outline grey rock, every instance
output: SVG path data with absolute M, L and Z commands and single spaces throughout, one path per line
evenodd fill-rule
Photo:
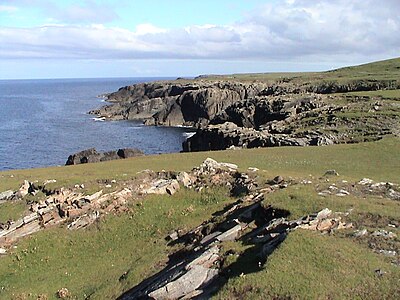
M 189 271 L 176 280 L 168 283 L 168 284 L 148 294 L 148 296 L 154 299 L 178 299 L 194 291 L 203 285 L 205 285 L 213 279 L 218 275 L 218 270 L 206 268 L 200 265 L 197 265 L 192 267 Z
M 145 194 L 160 194 L 158 195 L 167 194 L 172 195 L 178 191 L 180 187 L 178 181 L 174 179 L 160 179 L 152 183 L 151 187 L 142 191 Z
M 324 209 L 319 212 L 318 213 L 316 217 L 317 220 L 322 220 L 327 218 L 331 216 L 332 212 L 330 209 L 326 208 Z
M 242 229 L 241 225 L 239 224 L 226 231 L 217 236 L 216 239 L 222 242 L 227 241 L 233 241 L 238 238 L 239 234 Z
M 6 190 L 8 191 L 1 192 L 0 195 L 0 201 L 7 200 L 12 197 L 12 195 L 15 193 L 11 190 Z
M 380 229 L 381 230 L 377 230 L 372 233 L 372 236 L 381 237 L 391 239 L 391 238 L 395 238 L 398 236 L 394 233 L 386 230 Z
M 393 250 L 386 250 L 383 249 L 376 251 L 380 254 L 387 256 L 396 256 L 397 252 Z
M 368 233 L 367 229 L 362 229 L 364 230 L 356 230 L 353 234 L 354 237 L 361 237 L 367 235 L 368 235 Z
M 133 157 L 145 155 L 144 154 L 141 150 L 133 148 L 127 148 L 123 149 L 119 149 L 117 152 L 117 155 L 121 158 L 128 158 Z
M 30 181 L 24 180 L 23 184 L 20 187 L 16 192 L 15 195 L 18 198 L 22 198 L 28 195 L 31 185 Z
M 333 170 L 327 170 L 324 174 L 324 176 L 339 176 L 339 174 L 336 170 L 332 169 Z
M 66 165 L 74 165 L 86 163 L 93 163 L 103 161 L 107 161 L 127 158 L 131 157 L 145 155 L 142 151 L 133 148 L 131 149 L 120 149 L 117 151 L 108 151 L 103 153 L 99 152 L 94 148 L 90 148 L 71 155 L 67 159 Z

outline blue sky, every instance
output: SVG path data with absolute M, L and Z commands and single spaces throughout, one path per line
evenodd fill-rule
M 39 78 L 172 76 L 191 76 L 214 73 L 224 74 L 250 72 L 301 71 L 322 70 L 399 56 L 400 51 L 400 22 L 398 14 L 400 10 L 400 1 L 396 0 L 314 0 L 213 0 L 163 0 L 133 1 L 91 0 L 0 0 L 0 79 Z

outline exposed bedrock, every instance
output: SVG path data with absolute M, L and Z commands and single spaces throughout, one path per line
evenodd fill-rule
M 400 88 L 399 82 L 391 80 L 356 80 L 342 84 L 337 82 L 294 83 L 289 80 L 284 80 L 273 82 L 243 82 L 222 80 L 216 81 L 201 80 L 187 81 L 171 81 L 144 83 L 123 87 L 117 91 L 107 95 L 107 101 L 112 104 L 88 112 L 112 120 L 130 120 L 137 119 L 144 120 L 147 125 L 158 125 L 175 126 L 179 125 L 196 126 L 206 124 L 216 116 L 222 113 L 229 106 L 239 101 L 247 99 L 265 98 L 271 96 L 296 95 L 308 93 L 323 94 L 342 92 Z
M 262 126 L 273 121 L 281 121 L 296 115 L 319 107 L 318 98 L 315 96 L 304 95 L 295 97 L 291 96 L 262 97 L 252 98 L 237 102 L 229 106 L 211 120 L 209 124 L 221 124 L 227 122 L 232 122 L 241 127 L 253 128 L 258 129 Z
M 195 135 L 187 139 L 183 144 L 183 151 L 186 152 L 200 151 L 217 150 L 222 150 L 234 147 L 252 148 L 263 147 L 292 146 L 328 145 L 334 143 L 334 137 L 326 136 L 318 132 L 309 132 L 305 131 L 299 134 L 272 134 L 267 131 L 269 130 L 257 130 L 253 128 L 240 127 L 230 121 L 223 124 L 213 125 L 198 129 Z
M 259 147 L 325 145 L 335 143 L 349 143 L 374 140 L 378 139 L 397 130 L 395 118 L 387 118 L 394 109 L 385 104 L 387 108 L 379 101 L 373 102 L 367 97 L 364 105 L 358 104 L 359 100 L 343 102 L 336 101 L 336 96 L 324 94 L 400 88 L 398 81 L 388 80 L 354 80 L 343 83 L 323 81 L 302 82 L 290 79 L 266 82 L 250 81 L 208 80 L 199 79 L 190 81 L 181 80 L 138 84 L 121 88 L 117 91 L 108 95 L 108 100 L 111 104 L 89 113 L 112 120 L 125 119 L 141 119 L 147 125 L 182 126 L 198 127 L 196 134 L 183 144 L 183 151 L 223 150 L 232 147 Z M 375 113 L 381 110 L 387 110 L 379 116 Z
M 147 125 L 160 125 L 175 126 L 179 125 L 196 126 L 202 124 L 206 124 L 218 114 L 222 112 L 225 108 L 241 100 L 255 97 L 259 95 L 267 94 L 271 93 L 270 88 L 267 84 L 261 83 L 250 83 L 228 82 L 221 81 L 215 82 L 201 82 L 181 83 L 177 81 L 175 82 L 161 82 L 137 84 L 132 86 L 123 87 L 116 92 L 108 95 L 108 100 L 111 104 L 89 112 L 110 119 L 143 119 Z

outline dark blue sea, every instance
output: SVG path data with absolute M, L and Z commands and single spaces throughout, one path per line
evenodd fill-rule
M 120 87 L 146 81 L 158 80 L 163 78 L 114 78 L 112 79 L 66 79 L 44 80 L 0 80 L 0 170 L 33 168 L 57 165 L 64 165 L 69 155 L 82 150 L 93 147 L 100 151 L 115 150 L 122 148 L 138 148 L 148 154 L 179 152 L 181 148 L 181 144 L 187 136 L 189 130 L 182 128 L 153 127 L 143 126 L 140 122 L 126 121 L 114 121 L 108 122 L 94 121 L 94 116 L 86 114 L 88 111 L 106 104 L 103 99 L 97 97 L 102 94 L 115 91 Z

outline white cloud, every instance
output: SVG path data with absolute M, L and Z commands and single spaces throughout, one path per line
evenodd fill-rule
M 14 6 L 4 5 L 0 5 L 0 12 L 12 13 L 18 11 L 18 8 Z
M 307 60 L 312 61 L 316 58 L 323 60 L 332 60 L 349 57 L 384 57 L 395 56 L 400 53 L 400 20 L 398 14 L 400 10 L 400 1 L 394 0 L 377 1 L 371 0 L 339 0 L 335 1 L 321 0 L 310 1 L 306 0 L 292 0 L 279 2 L 271 2 L 248 14 L 246 18 L 236 23 L 224 26 L 209 24 L 176 29 L 160 28 L 150 24 L 139 24 L 134 31 L 101 25 L 74 26 L 70 25 L 51 25 L 33 28 L 0 28 L 0 58 L 33 58 L 128 59 L 158 58 L 179 59 L 220 59 L 235 60 L 239 59 L 288 60 Z M 98 19 L 92 14 L 88 15 L 86 10 L 78 8 L 73 14 L 77 18 Z

